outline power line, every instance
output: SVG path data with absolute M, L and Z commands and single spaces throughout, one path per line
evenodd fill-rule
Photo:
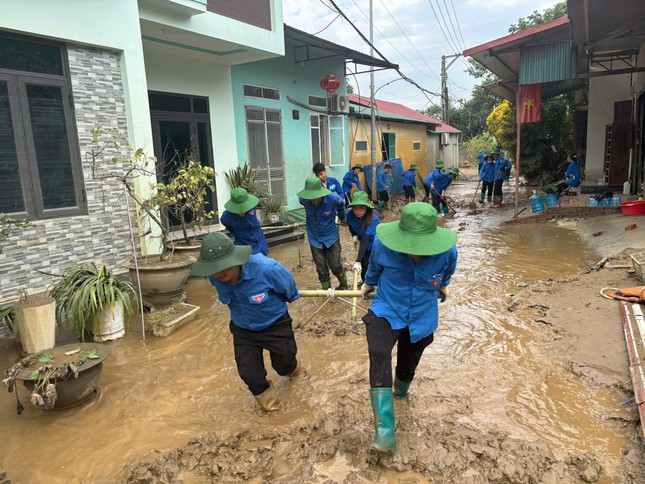
M 455 9 L 453 0 L 450 0 L 456 23 L 457 23 L 458 31 L 460 37 L 465 51 L 466 49 L 466 45 L 464 41 L 458 18 Z
M 455 47 L 450 40 L 446 34 L 440 22 L 435 10 L 432 0 L 428 0 L 438 25 L 445 39 L 449 45 L 452 50 L 453 48 L 453 53 L 456 54 L 458 53 L 460 49 L 455 48 Z
M 328 28 L 339 18 L 340 18 L 340 14 L 337 14 L 324 28 L 310 35 L 314 35 L 314 36 L 319 34 Z
M 448 9 L 447 5 L 446 0 L 443 0 L 443 2 L 450 25 L 452 29 L 452 33 L 448 28 L 445 18 L 438 2 L 438 0 L 436 0 L 441 14 L 447 29 L 451 35 L 451 37 L 455 43 L 460 49 L 460 51 L 466 50 L 460 45 L 458 41 L 458 37 L 456 34 L 456 30 L 452 21 L 452 18 Z M 455 34 L 454 36 L 451 34 Z

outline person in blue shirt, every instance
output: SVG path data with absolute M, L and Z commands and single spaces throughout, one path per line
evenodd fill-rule
M 346 204 L 351 203 L 351 192 L 354 185 L 355 185 L 359 191 L 363 191 L 363 190 L 358 174 L 363 171 L 363 166 L 360 164 L 356 164 L 350 168 L 343 178 L 342 186 L 344 194 Z
M 225 210 L 220 217 L 220 221 L 233 236 L 236 245 L 248 245 L 252 247 L 252 254 L 261 253 L 266 256 L 269 251 L 266 239 L 256 215 L 256 208 L 259 202 L 258 197 L 248 193 L 246 189 L 240 187 L 232 189 L 230 200 L 225 203 Z
M 414 202 L 403 208 L 400 221 L 380 224 L 377 228 L 368 270 L 361 291 L 365 297 L 376 288 L 376 294 L 368 312 L 362 319 L 365 324 L 369 358 L 370 395 L 375 425 L 375 439 L 370 447 L 383 452 L 396 452 L 396 446 L 393 398 L 402 399 L 406 396 L 425 348 L 432 343 L 434 333 L 438 326 L 438 298 L 444 301 L 448 298 L 448 286 L 455 271 L 457 262 L 456 233 L 437 226 L 437 211 L 427 203 Z M 394 381 L 392 371 L 392 350 L 396 343 L 398 349 Z
M 572 187 L 579 187 L 581 180 L 581 170 L 580 166 L 577 161 L 577 155 L 572 153 L 568 155 L 567 160 L 569 164 L 565 173 L 565 180 L 557 185 L 558 192 L 559 196 L 565 188 Z
M 408 170 L 406 170 L 401 174 L 403 188 L 405 196 L 405 203 L 407 204 L 415 200 L 415 189 L 417 188 L 416 173 L 418 169 L 417 164 L 411 164 Z
M 367 271 L 374 238 L 376 235 L 376 228 L 380 222 L 380 218 L 374 210 L 374 205 L 369 201 L 367 193 L 363 192 L 357 192 L 354 196 L 352 201 L 348 206 L 348 210 L 346 214 L 346 219 L 350 232 L 353 236 L 354 246 L 359 245 L 355 263 L 353 266 L 353 272 L 357 269 L 363 281 Z
M 390 182 L 391 164 L 385 163 L 382 170 L 378 172 L 377 177 L 377 190 L 380 202 L 379 203 L 379 207 L 382 211 L 388 209 Z
M 448 173 L 443 173 L 438 175 L 433 179 L 431 188 L 432 196 L 432 205 L 438 213 L 442 209 L 444 215 L 448 215 L 449 209 L 445 197 L 445 193 L 447 189 L 451 184 L 454 179 L 456 179 L 459 174 L 459 169 L 455 167 L 450 169 Z
M 495 171 L 493 193 L 493 207 L 500 207 L 503 199 L 503 183 L 507 175 L 507 170 L 510 174 L 510 170 L 512 167 L 512 163 L 507 159 L 501 156 L 501 152 L 499 148 L 494 148 L 492 152 L 495 165 Z
M 488 192 L 487 198 L 490 203 L 492 200 L 493 189 L 495 174 L 495 166 L 494 159 L 492 153 L 485 156 L 485 162 L 479 171 L 479 177 L 482 183 L 482 188 L 479 203 L 484 203 L 484 197 L 486 196 L 486 192 Z
M 425 196 L 422 202 L 428 202 L 430 199 L 430 194 L 433 180 L 437 176 L 445 172 L 445 163 L 441 160 L 437 160 L 434 171 L 429 174 L 424 180 L 423 178 L 423 183 L 425 191 Z
M 478 155 L 477 154 L 478 162 L 478 173 L 480 172 L 483 165 L 485 161 L 485 156 L 486 158 L 485 151 L 482 149 L 480 149 Z
M 315 176 L 321 180 L 322 186 L 339 195 L 340 199 L 344 199 L 344 192 L 341 183 L 337 179 L 332 177 L 328 177 L 326 173 L 326 166 L 322 163 L 317 163 L 313 165 L 312 170 Z M 338 211 L 338 216 L 342 219 L 345 210 L 341 207 Z
M 233 337 L 234 352 L 238 373 L 256 399 L 261 409 L 267 412 L 279 410 L 279 399 L 276 391 L 267 379 L 263 355 L 264 350 L 269 351 L 272 368 L 279 374 L 295 380 L 307 378 L 307 372 L 296 357 L 297 348 L 287 304 L 298 299 L 299 294 L 292 274 L 278 262 L 261 254 L 251 254 L 252 250 L 249 245 L 234 245 L 228 236 L 221 232 L 206 235 L 202 242 L 199 257 L 190 274 L 197 276 L 208 276 L 212 285 L 216 288 L 219 300 L 229 307 L 231 319 L 229 327 Z
M 331 285 L 329 271 L 330 269 L 339 281 L 338 289 L 348 289 L 347 279 L 341 261 L 341 248 L 338 228 L 335 221 L 336 212 L 344 207 L 343 201 L 337 194 L 322 186 L 320 179 L 311 177 L 306 179 L 304 189 L 298 193 L 300 204 L 304 206 L 306 215 L 306 229 L 312 255 L 322 289 L 330 289 Z M 341 211 L 338 218 L 345 221 L 345 214 Z

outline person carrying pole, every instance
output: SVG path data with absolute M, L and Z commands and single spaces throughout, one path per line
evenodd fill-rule
M 479 203 L 484 203 L 484 197 L 486 196 L 486 192 L 488 192 L 487 198 L 488 202 L 492 201 L 493 188 L 495 176 L 495 165 L 492 153 L 485 156 L 485 162 L 482 166 L 479 172 L 479 177 L 482 184 L 482 188 Z
M 216 289 L 219 300 L 229 307 L 231 318 L 229 328 L 232 333 L 235 359 L 239 376 L 245 383 L 263 411 L 270 412 L 278 410 L 280 401 L 275 389 L 267 379 L 263 356 L 263 350 L 269 351 L 272 368 L 280 375 L 295 380 L 307 378 L 307 372 L 296 357 L 297 347 L 292 327 L 292 320 L 287 309 L 287 304 L 298 299 L 299 294 L 292 274 L 278 262 L 261 254 L 253 254 L 250 245 L 234 245 L 228 236 L 221 232 L 206 235 L 202 241 L 199 257 L 191 273 L 196 276 L 207 276 Z
M 339 282 L 337 289 L 348 289 L 348 284 L 341 260 L 341 247 L 338 228 L 335 222 L 335 216 L 339 208 L 343 208 L 343 201 L 337 194 L 322 186 L 320 179 L 312 177 L 305 180 L 305 188 L 298 193 L 300 204 L 304 206 L 306 214 L 306 229 L 313 259 L 322 289 L 331 289 L 329 270 L 336 276 Z M 339 213 L 339 220 L 345 220 L 345 215 L 342 209 Z
M 435 164 L 435 168 L 424 180 L 423 178 L 423 183 L 425 191 L 425 197 L 422 202 L 428 202 L 431 196 L 430 194 L 433 180 L 437 176 L 445 172 L 445 165 L 442 160 L 438 160 Z
M 378 172 L 377 177 L 377 190 L 379 198 L 379 207 L 382 211 L 388 209 L 390 180 L 391 164 L 385 163 L 382 170 Z
M 220 217 L 220 221 L 234 237 L 235 245 L 248 245 L 252 247 L 252 254 L 261 253 L 266 256 L 269 251 L 267 242 L 256 214 L 256 208 L 259 202 L 258 197 L 248 193 L 246 189 L 239 187 L 231 191 L 231 199 L 224 204 L 225 209 Z
M 403 208 L 400 221 L 379 224 L 377 228 L 369 265 L 361 291 L 365 298 L 377 286 L 375 297 L 364 319 L 369 357 L 370 397 L 374 417 L 375 435 L 371 448 L 383 452 L 396 452 L 395 421 L 393 398 L 405 399 L 424 349 L 433 342 L 433 335 L 438 326 L 438 298 L 444 301 L 449 297 L 448 286 L 455 271 L 457 262 L 456 233 L 437 226 L 437 211 L 427 203 L 413 202 Z M 394 382 L 392 372 L 392 349 L 396 343 L 398 348 Z
M 503 199 L 503 183 L 506 178 L 507 171 L 509 172 L 512 167 L 512 163 L 507 159 L 501 156 L 501 152 L 499 148 L 494 148 L 492 152 L 495 165 L 495 171 L 493 193 L 493 207 L 497 208 L 501 206 Z
M 362 185 L 358 176 L 359 173 L 364 171 L 362 164 L 356 164 L 350 168 L 343 178 L 342 188 L 344 193 L 345 200 L 345 204 L 350 204 L 352 195 L 351 194 L 354 184 L 359 191 L 363 191 Z
M 367 271 L 374 238 L 376 234 L 376 228 L 381 222 L 379 216 L 374 210 L 374 205 L 369 201 L 366 193 L 362 192 L 357 192 L 349 205 L 346 215 L 347 223 L 355 245 L 359 245 L 356 261 L 353 268 L 358 270 L 363 281 Z
M 415 189 L 417 188 L 416 173 L 418 169 L 417 164 L 411 164 L 408 170 L 404 171 L 401 176 L 402 180 L 402 183 L 405 195 L 405 203 L 407 204 L 415 200 Z
M 447 189 L 451 184 L 453 180 L 457 178 L 459 174 L 459 169 L 455 167 L 450 169 L 448 173 L 444 173 L 440 174 L 434 178 L 431 189 L 432 193 L 432 205 L 439 214 L 440 209 L 442 209 L 444 215 L 448 215 L 450 209 L 449 208 L 445 198 L 445 193 Z

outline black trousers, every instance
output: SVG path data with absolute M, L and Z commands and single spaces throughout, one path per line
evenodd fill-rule
M 369 261 L 371 254 L 371 250 L 365 250 L 365 252 L 360 262 L 361 262 L 362 269 L 361 274 L 361 280 L 365 281 L 365 276 L 367 272 L 369 263 Z
M 481 196 L 482 200 L 486 194 L 487 190 L 488 192 L 488 196 L 491 197 L 493 193 L 493 187 L 494 183 L 483 180 L 482 181 L 482 185 Z
M 557 190 L 559 195 L 567 188 L 570 186 L 563 182 L 562 182 L 557 185 Z
M 414 187 L 412 186 L 403 186 L 406 202 L 415 200 L 415 196 Z
M 380 191 L 379 193 L 378 191 L 379 199 L 382 201 L 386 203 L 389 201 L 389 195 L 387 191 Z
M 502 190 L 504 179 L 498 179 L 500 180 L 495 180 L 494 182 L 493 195 L 498 196 L 502 197 L 503 195 L 503 188 Z
M 433 334 L 415 343 L 411 343 L 409 329 L 393 330 L 386 318 L 378 318 L 371 310 L 362 318 L 366 328 L 366 332 L 370 362 L 370 388 L 388 388 L 393 386 L 392 369 L 392 351 L 394 344 L 398 342 L 397 362 L 395 372 L 397 379 L 408 383 L 413 380 L 415 372 L 425 348 L 433 342 Z
M 233 337 L 235 359 L 239 375 L 246 384 L 253 395 L 258 396 L 269 388 L 269 383 L 266 378 L 267 373 L 264 365 L 263 350 L 269 350 L 271 365 L 278 374 L 284 376 L 291 374 L 296 369 L 297 363 L 296 355 L 297 348 L 292 327 L 292 319 L 287 311 L 274 324 L 260 331 L 251 331 L 238 327 L 231 321 L 229 327 Z
M 332 272 L 338 279 L 344 276 L 344 270 L 341 261 L 341 249 L 340 240 L 337 240 L 331 247 L 319 249 L 310 246 L 318 277 L 321 283 L 330 281 L 329 268 Z
M 447 207 L 447 205 L 445 201 L 445 197 L 443 200 L 437 193 L 433 191 L 432 194 L 432 203 L 433 207 L 437 210 L 438 213 L 441 212 L 441 207 Z
M 430 198 L 430 189 L 432 188 L 424 183 L 423 185 L 424 187 L 426 200 Z

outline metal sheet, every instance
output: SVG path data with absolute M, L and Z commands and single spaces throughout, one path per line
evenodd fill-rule
M 520 84 L 530 84 L 552 82 L 572 79 L 576 78 L 577 52 L 572 46 L 570 41 L 563 42 L 534 46 L 522 47 L 520 53 L 520 71 L 519 78 Z

